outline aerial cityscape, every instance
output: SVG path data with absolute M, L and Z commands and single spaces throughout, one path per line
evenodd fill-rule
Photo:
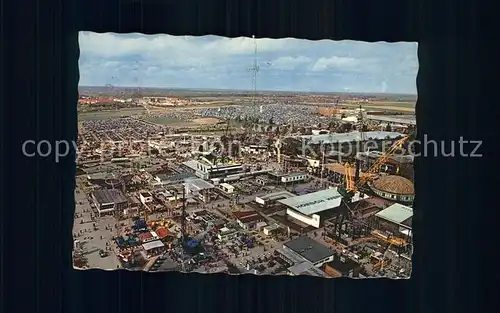
M 157 272 L 167 271 L 271 275 L 308 275 L 322 277 L 383 277 L 405 279 L 411 276 L 413 202 L 414 198 L 412 141 L 416 133 L 415 104 L 417 99 L 415 83 L 418 66 L 415 43 L 375 43 L 243 38 L 127 35 L 80 32 L 80 79 L 78 107 L 78 149 L 76 178 L 73 263 L 76 269 L 124 269 Z

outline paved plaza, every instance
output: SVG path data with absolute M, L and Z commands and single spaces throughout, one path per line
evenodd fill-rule
M 75 198 L 76 202 L 75 215 L 73 230 L 74 239 L 79 241 L 82 247 L 83 253 L 87 259 L 89 268 L 111 269 L 115 269 L 121 266 L 119 261 L 115 255 L 111 250 L 113 246 L 112 238 L 117 235 L 117 222 L 115 218 L 111 217 L 102 217 L 97 220 L 89 202 L 84 193 L 76 193 Z M 110 252 L 107 257 L 102 258 L 99 253 L 100 249 Z

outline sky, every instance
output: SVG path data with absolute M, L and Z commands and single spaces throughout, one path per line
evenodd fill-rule
M 114 86 L 176 88 L 252 90 L 252 67 L 254 60 L 254 42 L 252 38 L 228 38 L 216 36 L 180 36 L 79 32 L 80 54 L 80 86 L 103 86 L 109 84 Z M 257 76 L 257 90 L 269 91 L 350 92 L 397 93 L 416 94 L 416 77 L 418 69 L 417 43 L 405 42 L 398 43 L 319 40 L 314 41 L 289 38 L 281 39 L 255 39 L 257 48 L 257 62 L 259 69 Z

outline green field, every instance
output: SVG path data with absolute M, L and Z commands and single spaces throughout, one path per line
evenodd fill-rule
M 403 107 L 414 108 L 415 106 L 415 102 L 376 102 L 378 103 L 374 103 L 366 104 L 366 106 L 374 105 L 375 106 L 390 106 Z
M 163 125 L 182 124 L 189 123 L 187 122 L 170 117 L 167 117 L 160 116 L 156 117 L 148 117 L 143 119 L 151 123 Z
M 407 112 L 414 112 L 415 108 L 415 103 L 407 102 L 380 102 L 378 103 L 365 103 L 361 104 L 362 108 L 368 111 L 377 111 L 384 110 L 382 111 Z M 351 107 L 359 107 L 360 104 L 343 104 L 344 106 Z
M 123 109 L 106 111 L 90 112 L 78 112 L 78 119 L 83 121 L 84 120 L 99 120 L 111 118 L 115 118 L 140 115 L 146 112 L 144 108 L 140 107 L 141 108 L 127 108 Z

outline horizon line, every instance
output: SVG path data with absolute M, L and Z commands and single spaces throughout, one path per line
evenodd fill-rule
M 116 88 L 125 89 L 129 88 L 144 89 L 174 90 L 199 91 L 221 91 L 244 92 L 253 93 L 254 91 L 250 89 L 234 89 L 212 88 L 204 88 L 172 87 L 155 87 L 151 86 L 147 87 L 131 86 L 115 86 L 109 87 L 105 85 L 79 85 L 78 88 Z M 374 92 L 366 91 L 316 91 L 294 90 L 267 90 L 264 89 L 256 91 L 256 93 L 269 92 L 304 93 L 332 93 L 355 94 L 365 94 L 392 95 L 413 96 L 417 97 L 418 93 L 387 92 L 373 91 Z

